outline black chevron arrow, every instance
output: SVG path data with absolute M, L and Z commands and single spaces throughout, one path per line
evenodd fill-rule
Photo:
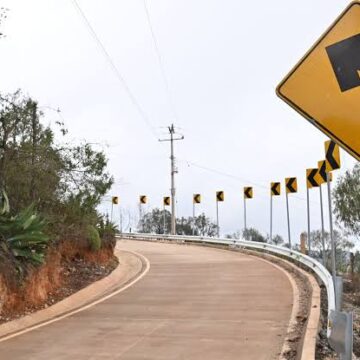
M 358 34 L 349 38 L 336 43 L 327 47 L 326 50 L 328 55 L 334 71 L 341 90 L 343 92 L 354 88 L 360 86 L 360 34 Z
M 319 173 L 324 182 L 328 181 L 327 180 L 326 169 L 326 161 L 323 161 L 322 160 L 321 165 L 319 168 Z
M 316 174 L 318 173 L 318 169 L 316 168 L 313 169 L 312 168 L 308 175 L 307 179 L 312 186 L 314 187 L 318 187 L 319 185 L 315 179 Z
M 281 184 L 277 182 L 276 184 L 275 182 L 271 188 L 272 193 L 275 195 L 280 195 L 279 189 L 280 185 Z
M 249 187 L 245 189 L 245 194 L 247 198 L 251 198 L 252 197 L 251 194 L 252 189 L 253 188 Z
M 296 178 L 290 178 L 287 183 L 286 186 L 290 193 L 295 193 L 296 191 L 296 190 L 293 186 L 293 185 L 296 180 Z
M 330 142 L 329 146 L 326 152 L 326 159 L 330 165 L 332 169 L 339 169 L 340 167 L 340 166 L 334 156 L 334 151 L 336 147 L 337 146 L 335 142 L 331 141 Z

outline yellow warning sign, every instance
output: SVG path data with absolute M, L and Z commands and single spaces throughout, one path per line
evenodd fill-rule
M 193 202 L 194 204 L 198 204 L 201 203 L 201 194 L 194 194 L 193 197 Z
M 338 145 L 334 142 L 330 140 L 325 142 L 325 146 L 326 164 L 326 171 L 329 172 L 333 170 L 339 169 L 341 165 L 340 160 L 340 150 Z
M 298 188 L 297 185 L 297 178 L 295 177 L 285 178 L 286 189 L 286 193 L 296 193 Z
M 252 199 L 253 197 L 253 188 L 251 187 L 244 187 L 244 198 L 247 199 Z
M 216 193 L 216 200 L 219 202 L 223 202 L 224 200 L 224 191 L 219 191 L 217 192 Z
M 360 48 L 360 0 L 351 3 L 348 7 L 293 69 L 280 84 L 277 89 L 277 95 L 286 102 L 332 139 L 343 147 L 355 157 L 360 160 Z
M 281 186 L 280 182 L 272 182 L 271 185 L 271 196 L 279 196 L 281 193 Z

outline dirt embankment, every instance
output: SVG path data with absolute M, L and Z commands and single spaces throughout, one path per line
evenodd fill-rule
M 61 243 L 56 247 L 51 249 L 48 253 L 45 264 L 39 267 L 31 269 L 20 284 L 14 273 L 6 271 L 4 268 L 0 269 L 0 324 L 20 317 L 49 306 L 59 301 L 92 283 L 108 275 L 118 264 L 117 259 L 113 254 L 113 248 L 107 247 L 95 252 L 90 250 L 87 245 L 82 245 L 77 242 L 66 241 Z

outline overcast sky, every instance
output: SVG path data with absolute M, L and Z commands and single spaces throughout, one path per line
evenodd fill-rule
M 169 88 L 167 92 L 147 19 L 143 0 L 77 0 L 145 114 L 146 120 L 141 116 L 92 36 L 71 0 L 0 0 L 0 5 L 10 8 L 7 21 L 2 25 L 7 37 L 0 41 L 1 66 L 0 70 L 1 92 L 12 92 L 20 88 L 44 106 L 60 109 L 72 139 L 99 143 L 109 157 L 109 170 L 117 180 L 110 194 L 119 195 L 122 208 L 136 212 L 139 194 L 148 194 L 149 208 L 162 206 L 162 197 L 170 194 L 170 173 L 169 144 L 157 141 L 166 134 L 166 126 L 174 122 L 186 139 L 176 143 L 177 168 L 177 212 L 179 216 L 190 216 L 192 212 L 192 193 L 202 193 L 203 201 L 195 210 L 215 219 L 215 191 L 225 190 L 225 202 L 219 205 L 221 234 L 231 233 L 243 228 L 243 186 L 254 185 L 254 199 L 248 202 L 248 226 L 256 227 L 264 234 L 269 232 L 269 185 L 271 181 L 284 181 L 285 177 L 298 176 L 299 194 L 289 196 L 293 240 L 298 241 L 300 232 L 306 229 L 306 203 L 305 168 L 317 167 L 317 161 L 324 158 L 324 135 L 275 96 L 275 88 L 280 81 L 346 6 L 349 1 L 305 0 L 296 2 L 284 0 L 263 1 L 215 0 L 146 0 Z M 285 196 L 274 198 L 274 231 L 287 239 Z M 311 191 L 311 229 L 320 228 L 320 209 L 318 188 Z M 335 179 L 356 162 L 342 151 L 342 170 L 335 172 Z M 44 107 L 46 125 L 59 119 L 59 114 Z M 104 202 L 102 207 L 105 211 L 110 208 L 110 202 Z

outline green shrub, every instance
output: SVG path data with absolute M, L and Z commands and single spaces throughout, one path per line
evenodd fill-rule
M 115 237 L 118 232 L 118 229 L 116 225 L 107 218 L 103 219 L 104 218 L 101 218 L 98 223 L 98 229 L 101 239 L 102 244 L 102 248 L 106 248 L 114 250 L 114 249 L 116 245 L 116 237 Z
M 29 207 L 17 214 L 13 216 L 10 215 L 8 201 L 5 193 L 1 192 L 0 219 L 0 241 L 1 249 L 15 264 L 18 269 L 21 273 L 28 264 L 35 265 L 41 265 L 44 261 L 45 253 L 48 245 L 49 239 L 44 233 L 45 221 L 36 214 L 33 205 Z
M 98 231 L 94 226 L 90 225 L 88 225 L 87 228 L 87 239 L 91 250 L 94 251 L 98 251 L 101 247 L 101 239 Z

